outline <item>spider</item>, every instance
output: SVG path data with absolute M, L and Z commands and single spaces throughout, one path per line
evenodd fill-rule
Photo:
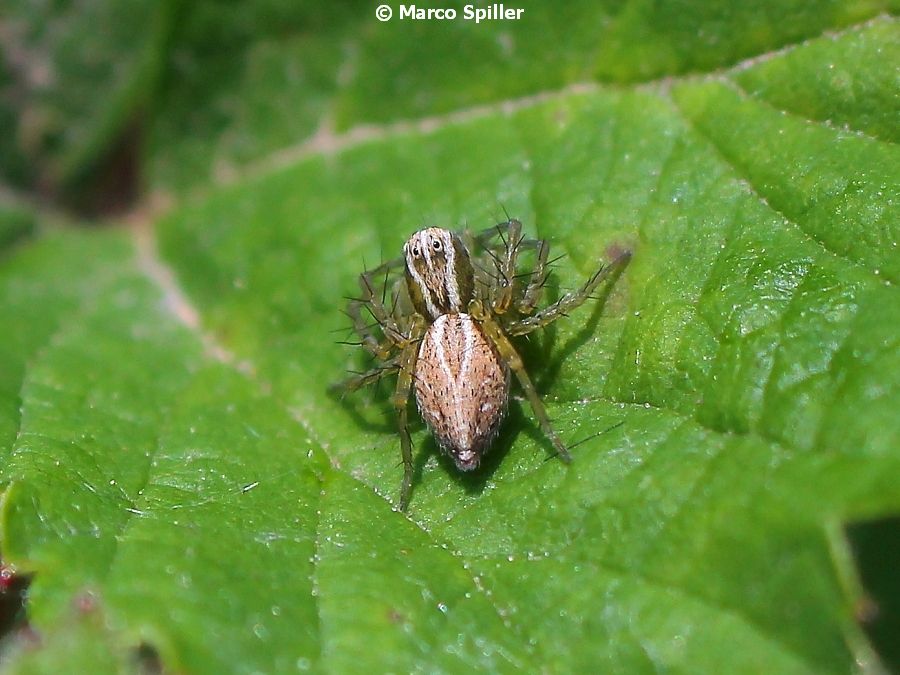
M 400 510 L 407 510 L 411 495 L 413 470 L 412 449 L 408 418 L 408 398 L 414 389 L 418 410 L 441 448 L 462 472 L 476 469 L 497 434 L 507 409 L 510 372 L 514 373 L 542 429 L 564 463 L 572 461 L 568 450 L 553 428 L 543 404 L 510 338 L 526 335 L 565 316 L 586 301 L 604 280 L 616 280 L 631 258 L 631 252 L 622 252 L 609 266 L 602 266 L 579 288 L 562 296 L 558 301 L 538 311 L 537 307 L 550 272 L 549 245 L 545 240 L 524 238 L 521 221 L 510 219 L 479 234 L 430 227 L 414 233 L 405 243 L 403 256 L 360 274 L 361 298 L 350 299 L 347 310 L 360 341 L 348 344 L 361 345 L 381 364 L 332 386 L 336 392 L 354 391 L 394 373 L 398 375 L 392 402 L 398 418 L 404 472 L 400 493 Z M 535 261 L 530 270 L 519 271 L 520 252 L 531 250 Z M 382 293 L 376 294 L 376 280 L 383 277 Z M 390 306 L 385 299 L 388 286 L 392 288 Z M 375 323 L 369 325 L 363 311 L 369 312 Z

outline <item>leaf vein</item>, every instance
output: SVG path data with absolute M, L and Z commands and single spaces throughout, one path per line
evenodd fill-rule
M 820 249 L 844 262 L 869 273 L 881 283 L 886 283 L 870 269 L 861 262 L 838 250 L 831 248 L 826 242 L 804 227 L 801 222 L 791 217 L 771 202 L 754 182 L 750 172 L 736 160 L 726 154 L 723 148 L 715 138 L 703 131 L 679 105 L 673 100 L 674 108 L 678 110 L 686 125 L 699 137 L 705 139 L 716 155 L 742 179 L 751 193 L 762 205 L 776 214 L 786 223 L 791 225 L 807 240 L 815 244 Z M 720 78 L 719 82 L 729 87 L 731 80 Z

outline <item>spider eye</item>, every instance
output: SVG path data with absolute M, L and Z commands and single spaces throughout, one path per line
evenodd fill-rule
M 432 241 L 432 245 L 435 251 L 440 251 L 442 247 L 440 240 L 435 239 L 433 240 Z
M 420 254 L 420 251 L 418 247 L 417 246 L 413 248 L 412 252 L 414 257 L 418 258 Z

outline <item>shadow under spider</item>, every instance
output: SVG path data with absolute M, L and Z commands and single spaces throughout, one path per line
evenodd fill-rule
M 541 356 L 546 364 L 539 369 L 536 368 L 535 387 L 542 393 L 551 389 L 557 381 L 564 362 L 589 341 L 596 331 L 610 295 L 624 269 L 605 281 L 600 288 L 595 291 L 593 306 L 588 319 L 576 333 L 568 339 L 557 352 L 555 346 L 557 337 L 555 324 L 551 324 L 545 331 L 548 339 L 541 341 L 547 343 L 540 345 Z M 526 354 L 531 354 L 530 345 L 523 345 L 522 351 Z M 527 367 L 529 362 L 526 357 L 525 362 Z
M 385 379 L 381 380 L 367 390 L 359 390 L 364 393 L 365 400 L 360 401 L 360 392 L 344 392 L 327 389 L 327 396 L 339 404 L 350 417 L 357 427 L 366 431 L 382 433 L 397 433 L 396 415 L 390 400 L 390 392 L 395 376 L 390 376 Z
M 480 495 L 511 449 L 520 433 L 525 433 L 543 448 L 545 440 L 549 451 L 548 456 L 554 451 L 552 444 L 543 434 L 534 422 L 524 414 L 520 402 L 511 398 L 506 417 L 496 438 L 484 455 L 478 468 L 470 472 L 460 471 L 450 457 L 440 449 L 430 432 L 422 444 L 414 460 L 413 486 L 421 484 L 425 466 L 432 455 L 436 455 L 441 468 L 455 484 L 463 488 L 468 495 Z

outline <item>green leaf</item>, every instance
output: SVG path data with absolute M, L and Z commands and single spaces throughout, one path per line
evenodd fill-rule
M 101 617 L 86 605 L 82 608 L 74 609 L 57 628 L 53 633 L 45 637 L 46 642 L 40 644 L 35 638 L 21 640 L 12 647 L 9 653 L 5 655 L 4 672 L 25 675 L 58 672 L 79 672 L 100 675 L 139 671 L 142 666 L 153 661 L 142 661 L 142 652 L 138 649 L 132 655 L 122 649 L 118 638 L 104 627 Z
M 0 108 L 0 118 L 16 119 L 0 142 L 0 172 L 14 184 L 37 182 L 45 191 L 50 188 L 72 191 L 91 177 L 150 98 L 162 66 L 176 0 L 127 2 L 47 3 L 13 0 L 4 19 L 4 35 L 0 67 L 5 62 L 7 73 L 0 73 L 0 82 L 13 103 Z
M 370 18 L 370 7 L 349 7 L 339 3 L 303 3 L 292 0 L 268 0 L 251 3 L 227 3 L 204 0 L 184 4 L 171 52 L 167 78 L 155 102 L 155 113 L 149 124 L 144 163 L 150 184 L 175 191 L 207 183 L 209 179 L 228 179 L 242 166 L 305 139 L 318 128 L 331 103 L 349 42 L 362 17 Z
M 661 3 L 614 0 L 558 3 L 524 0 L 515 6 L 523 11 L 519 21 L 416 21 L 400 18 L 399 4 L 390 23 L 377 22 L 371 3 L 309 5 L 285 0 L 230 5 L 205 0 L 185 5 L 166 82 L 157 101 L 144 160 L 149 182 L 156 188 L 179 192 L 214 182 L 230 182 L 258 162 L 292 156 L 309 145 L 327 145 L 333 131 L 416 118 L 592 82 L 630 83 L 725 67 L 750 57 L 873 17 L 891 7 L 890 0 L 768 0 L 750 5 L 694 2 Z M 887 86 L 880 101 L 870 98 L 874 88 L 855 80 L 848 106 L 869 106 L 885 116 L 895 106 L 890 69 L 866 75 Z M 818 89 L 803 101 L 822 95 L 824 112 L 844 106 L 826 107 L 829 99 Z M 466 2 L 444 3 L 462 17 Z M 866 59 L 866 42 L 860 53 L 850 59 Z M 821 65 L 823 55 L 815 55 L 813 66 Z M 890 51 L 889 40 L 877 43 Z M 889 117 L 882 125 L 897 126 Z
M 50 231 L 0 260 L 0 478 L 7 486 L 0 513 L 3 561 L 33 575 L 28 617 L 48 641 L 13 667 L 49 670 L 68 658 L 120 670 L 150 650 L 167 670 L 194 672 L 376 671 L 641 671 L 841 673 L 872 662 L 831 536 L 836 524 L 900 510 L 900 456 L 897 255 L 898 154 L 885 105 L 838 98 L 830 114 L 826 56 L 875 101 L 891 101 L 891 78 L 871 74 L 884 66 L 871 56 L 897 39 L 896 20 L 886 17 L 720 73 L 636 86 L 589 87 L 431 121 L 430 130 L 376 129 L 334 154 L 310 153 L 176 207 L 156 224 L 161 254 L 130 231 Z M 501 220 L 504 207 L 566 256 L 557 266 L 557 295 L 586 277 L 617 248 L 631 248 L 636 256 L 603 305 L 583 308 L 521 348 L 561 436 L 576 446 L 570 467 L 555 461 L 527 406 L 514 399 L 503 431 L 482 472 L 462 477 L 441 457 L 422 426 L 414 434 L 417 474 L 409 515 L 393 510 L 400 482 L 399 443 L 385 393 L 332 399 L 325 387 L 366 360 L 333 342 L 346 323 L 339 313 L 364 263 L 395 256 L 408 234 L 422 223 L 481 228 Z M 768 20 L 754 39 L 689 55 L 677 24 L 651 73 L 716 67 L 869 14 L 835 2 L 807 31 Z M 632 27 L 654 16 L 643 3 L 626 4 L 615 29 L 635 38 L 605 48 L 655 53 Z M 816 89 L 819 97 L 790 92 L 794 79 Z M 711 35 L 726 29 L 706 16 Z
M 720 68 L 752 56 L 819 35 L 823 30 L 843 27 L 889 9 L 891 2 L 765 0 L 752 3 L 652 2 L 648 0 L 552 3 L 525 0 L 514 5 L 525 10 L 519 21 L 426 21 L 398 20 L 399 8 L 392 21 L 374 25 L 363 36 L 356 73 L 337 104 L 341 127 L 363 122 L 380 122 L 451 110 L 459 107 L 530 94 L 588 80 L 627 83 Z M 462 17 L 464 1 L 442 5 L 455 8 Z
M 868 30 L 850 31 L 831 40 L 816 40 L 787 53 L 781 58 L 773 59 L 735 73 L 733 78 L 746 91 L 780 109 L 801 117 L 847 127 L 892 142 L 900 141 L 900 104 L 891 93 L 896 90 L 896 73 L 889 68 L 871 67 L 876 63 L 896 63 L 900 58 L 900 47 L 896 39 L 896 25 L 889 21 L 877 21 Z
M 900 629 L 900 606 L 896 603 L 900 597 L 900 584 L 895 573 L 896 561 L 900 555 L 900 519 L 893 517 L 879 520 L 848 523 L 846 530 L 846 544 L 848 548 L 852 546 L 852 561 L 858 569 L 851 584 L 857 592 L 856 617 L 869 636 L 888 670 L 895 671 L 900 667 L 900 648 L 893 638 Z
M 345 664 L 369 648 L 371 634 L 391 635 L 398 651 L 368 658 L 380 670 L 379 658 L 407 662 L 418 649 L 449 668 L 469 664 L 487 667 L 513 659 L 520 649 L 457 560 L 410 523 L 391 515 L 390 506 L 342 475 L 333 476 L 316 445 L 276 398 L 259 393 L 259 385 L 202 353 L 201 344 L 170 316 L 117 237 L 52 237 L 21 256 L 4 274 L 3 287 L 23 300 L 38 284 L 49 297 L 67 285 L 65 271 L 78 264 L 84 284 L 64 307 L 43 308 L 52 329 L 14 322 L 5 331 L 19 347 L 10 356 L 28 364 L 17 394 L 21 411 L 14 443 L 3 463 L 6 489 L 1 519 L 5 560 L 36 575 L 29 593 L 29 617 L 39 629 L 53 628 L 78 596 L 92 598 L 108 630 L 133 649 L 151 643 L 168 665 L 193 671 L 238 669 L 270 672 Z M 395 596 L 376 593 L 370 602 L 372 632 L 363 642 L 358 631 L 359 593 L 346 594 L 346 576 L 384 578 L 400 562 L 406 566 L 404 577 L 393 582 Z M 349 538 L 347 513 L 379 514 L 384 532 L 371 528 L 371 520 L 356 521 L 357 532 Z M 461 633 L 473 636 L 454 652 L 440 656 L 445 643 Z M 90 267 L 69 255 L 88 246 L 94 253 Z M 452 601 L 455 615 L 448 620 L 437 605 Z M 430 636 L 417 632 L 430 623 L 436 628 Z
M 34 215 L 26 207 L 15 204 L 6 203 L 0 198 L 0 250 L 6 249 L 17 242 L 26 238 L 33 233 L 36 224 Z
M 29 165 L 22 148 L 18 145 L 16 135 L 7 131 L 0 135 L 0 177 L 3 183 L 21 185 L 29 183 L 33 178 Z M 2 96 L 0 100 L 0 128 L 7 130 L 15 129 L 17 125 L 17 118 L 19 113 L 17 103 L 12 97 Z M 11 90 L 15 85 L 15 81 L 10 72 L 9 56 L 0 48 L 0 93 L 5 93 Z

